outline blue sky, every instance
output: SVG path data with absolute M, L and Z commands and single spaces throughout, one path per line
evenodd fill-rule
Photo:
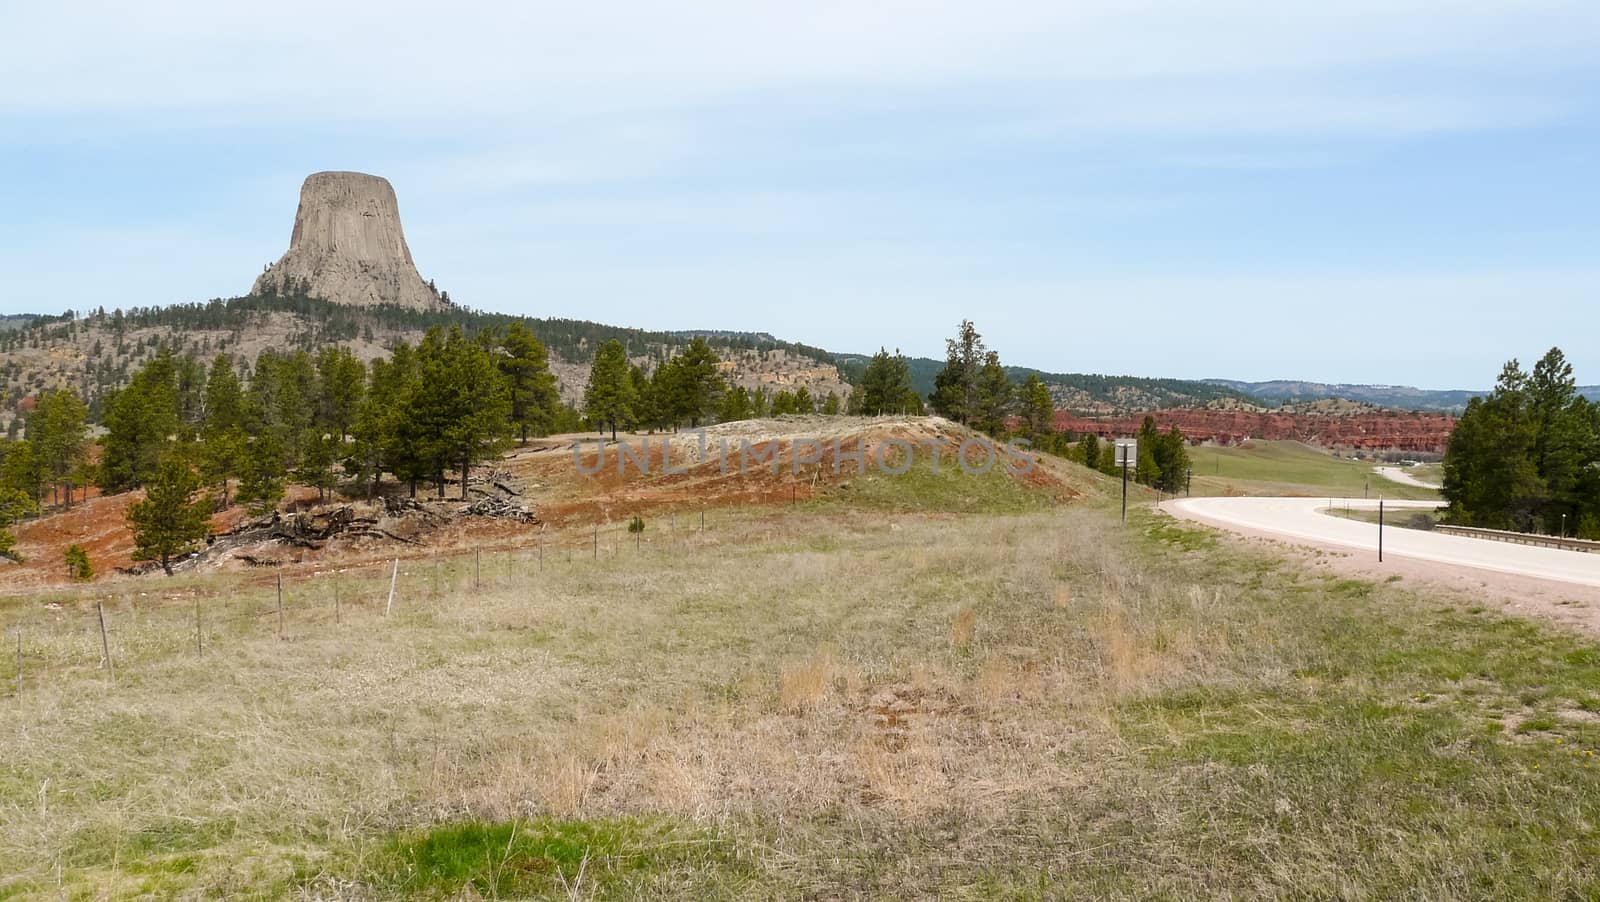
M 1006 361 L 1048 370 L 1482 387 L 1511 355 L 1529 361 L 1559 343 L 1585 383 L 1600 383 L 1600 188 L 1600 4 L 1589 2 L 1132 2 L 551 4 L 277 3 L 254 10 L 184 0 L 152 4 L 11 4 L 0 12 L 10 42 L 0 61 L 0 312 L 173 303 L 240 294 L 286 247 L 301 178 L 323 168 L 381 173 L 395 184 L 411 249 L 422 273 L 471 307 L 647 327 L 756 329 L 838 350 L 893 348 L 935 357 L 960 318 L 971 317 Z

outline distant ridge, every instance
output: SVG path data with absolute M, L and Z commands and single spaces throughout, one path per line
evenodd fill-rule
M 1488 394 L 1487 390 L 1429 390 L 1406 386 L 1385 385 L 1333 384 L 1287 380 L 1252 382 L 1221 379 L 1205 379 L 1206 383 L 1231 389 L 1277 404 L 1337 398 L 1394 408 L 1448 412 L 1463 410 L 1470 399 Z M 1600 386 L 1578 386 L 1577 391 L 1592 401 L 1600 401 Z

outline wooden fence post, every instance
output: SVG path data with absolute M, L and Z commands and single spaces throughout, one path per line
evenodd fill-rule
M 195 601 L 195 619 L 196 631 L 197 657 L 203 657 L 203 638 L 200 599 L 197 597 Z
M 24 686 L 22 643 L 22 635 L 20 629 L 17 632 L 16 651 L 17 673 L 16 677 L 17 689 L 17 695 L 20 701 Z
M 340 600 L 340 586 L 339 581 L 335 578 L 333 588 L 335 612 L 335 619 L 336 625 L 342 623 Z
M 108 673 L 111 681 L 115 681 L 114 663 L 110 652 L 102 602 L 96 602 L 100 633 L 102 640 L 102 649 Z
M 277 604 L 278 626 L 278 636 L 281 640 L 284 635 L 284 615 L 282 581 L 282 576 L 281 571 L 277 575 Z
M 394 600 L 398 570 L 398 558 L 394 558 L 392 578 L 385 610 L 386 619 L 390 614 Z

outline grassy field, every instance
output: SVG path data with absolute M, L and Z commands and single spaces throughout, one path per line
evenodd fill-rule
M 1253 441 L 1240 446 L 1205 445 L 1189 448 L 1194 470 L 1193 491 L 1195 495 L 1327 495 L 1360 498 L 1366 494 L 1405 499 L 1430 499 L 1438 497 L 1435 491 L 1395 483 L 1374 473 L 1372 464 L 1347 459 L 1293 441 Z
M 599 558 L 580 545 L 553 545 L 542 567 L 532 553 L 402 563 L 393 614 L 385 616 L 388 570 L 298 575 L 287 584 L 281 636 L 271 576 L 150 579 L 103 597 L 116 674 L 103 668 L 94 599 L 67 595 L 0 602 L 6 642 L 23 639 L 23 690 L 16 694 L 14 662 L 0 663 L 6 728 L 0 739 L 0 898 L 846 898 L 1583 898 L 1599 891 L 1600 646 L 1540 625 L 1487 613 L 1470 598 L 1415 593 L 1402 584 L 1334 578 L 1136 510 L 1127 529 L 1097 503 L 1041 510 L 1008 498 L 998 512 L 862 514 L 830 505 L 715 517 L 707 531 L 666 535 L 655 518 L 637 549 L 626 535 L 605 536 Z M 972 507 L 961 493 L 923 480 L 914 494 Z M 861 487 L 888 508 L 887 486 Z M 196 603 L 207 645 L 195 648 Z

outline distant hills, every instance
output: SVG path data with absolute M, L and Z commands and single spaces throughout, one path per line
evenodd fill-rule
M 1206 379 L 1205 383 L 1239 392 L 1276 405 L 1336 398 L 1407 410 L 1454 411 L 1464 408 L 1470 399 L 1487 394 L 1486 390 L 1428 390 L 1405 386 L 1383 385 L 1334 384 L 1285 380 L 1250 382 L 1221 379 Z M 1600 386 L 1580 386 L 1577 391 L 1592 400 L 1600 400 Z
M 1052 387 L 1052 395 L 1060 407 L 1076 410 L 1141 410 L 1171 407 L 1203 406 L 1214 401 L 1231 400 L 1249 404 L 1261 404 L 1258 400 L 1238 390 L 1202 381 L 1093 374 L 1054 373 L 1023 367 L 1005 367 L 1008 376 L 1015 382 L 1020 382 L 1035 374 Z M 907 360 L 913 388 L 925 397 L 933 391 L 935 377 L 945 364 L 943 359 L 912 357 Z M 872 355 L 842 353 L 833 355 L 834 362 L 845 377 L 853 383 L 858 382 Z

